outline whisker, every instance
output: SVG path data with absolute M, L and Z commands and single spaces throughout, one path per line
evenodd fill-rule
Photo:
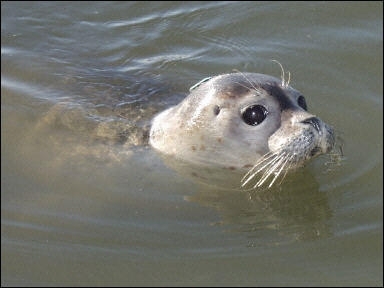
M 245 75 L 246 74 L 236 69 L 233 70 L 241 74 L 248 82 L 252 87 L 253 89 L 257 91 L 260 90 L 260 89 L 256 87 L 254 83 Z M 245 86 L 246 85 L 242 85 L 242 84 L 237 82 L 237 84 L 238 84 L 245 88 L 250 88 Z
M 280 175 L 280 174 L 283 170 L 285 166 L 288 162 L 291 157 L 287 157 L 283 163 L 282 163 L 281 167 L 277 173 L 276 172 L 275 176 L 268 187 L 269 188 L 271 187 L 276 180 Z
M 243 187 L 251 180 L 261 171 L 265 169 L 267 167 L 272 165 L 277 161 L 278 161 L 281 156 L 282 155 L 274 154 L 273 154 L 268 157 L 264 159 L 260 162 L 255 165 L 243 178 L 241 181 L 242 182 L 247 177 L 248 177 L 241 187 Z M 256 171 L 254 171 L 256 168 L 264 162 L 270 159 L 271 158 L 273 158 L 261 167 Z
M 279 185 L 281 184 L 288 172 L 291 166 L 290 163 L 291 159 L 292 161 L 293 155 L 292 155 L 288 157 L 287 157 L 284 163 L 282 164 L 280 169 L 277 173 L 275 177 L 268 187 L 269 188 L 270 188 L 278 177 L 278 175 L 279 177 L 281 173 L 285 168 L 285 170 L 284 174 L 279 183 Z M 286 169 L 285 167 L 288 163 L 288 167 Z
M 240 74 L 241 72 L 241 74 L 249 83 L 256 91 L 257 89 L 253 82 L 250 81 L 248 77 L 246 77 L 246 76 L 243 72 L 239 71 Z
M 259 172 L 260 170 L 264 169 L 264 167 L 268 165 L 269 162 L 265 165 L 260 168 L 259 170 L 254 173 L 254 169 L 255 170 L 263 163 L 272 157 L 275 157 L 276 155 L 275 153 L 269 152 L 268 153 L 261 157 L 257 162 L 244 176 L 241 180 L 242 183 L 250 174 L 254 174 Z M 246 184 L 250 179 L 245 183 L 243 184 Z
M 288 71 L 287 70 L 288 74 L 288 79 L 289 80 L 285 81 L 285 74 L 284 69 L 281 63 L 278 61 L 274 59 L 272 59 L 270 60 L 276 63 L 280 66 L 281 70 L 281 77 L 282 81 L 281 85 L 282 87 L 286 87 L 289 86 L 290 80 L 290 72 Z
M 281 154 L 273 160 L 273 163 L 271 160 L 271 167 L 268 168 L 264 173 L 258 182 L 256 183 L 255 188 L 258 187 L 260 187 L 269 177 L 276 169 L 281 163 L 281 161 L 284 161 L 284 154 Z
M 271 179 L 267 187 L 267 188 L 271 188 L 275 183 L 279 182 L 278 186 L 282 183 L 289 171 L 292 167 L 296 167 L 300 161 L 295 154 L 287 153 L 287 151 L 281 150 L 275 153 L 269 152 L 262 156 L 252 168 L 245 174 L 241 180 L 241 187 L 246 187 L 253 179 L 258 178 L 255 182 L 250 189 L 255 189 L 262 186 L 267 183 L 268 179 Z M 281 179 L 278 181 L 276 180 Z
M 289 160 L 288 158 L 285 164 L 284 162 L 284 167 L 287 163 L 288 165 L 288 166 L 285 170 L 284 174 L 279 183 L 279 185 L 282 183 L 286 176 L 289 170 L 292 166 L 290 162 L 293 157 L 292 155 L 290 158 L 289 156 Z

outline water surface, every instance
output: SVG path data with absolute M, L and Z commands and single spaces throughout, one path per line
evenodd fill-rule
M 381 2 L 97 2 L 1 2 L 1 251 L 1 282 L 3 286 L 25 285 L 292 285 L 383 286 L 382 228 L 383 118 L 383 7 Z M 201 186 L 168 167 L 137 135 L 133 121 L 144 129 L 154 114 L 184 98 L 190 86 L 206 77 L 236 70 L 262 73 L 280 77 L 280 68 L 270 59 L 277 59 L 291 74 L 291 85 L 304 94 L 310 110 L 335 128 L 341 140 L 344 159 L 339 163 L 327 164 L 329 158 L 321 157 L 288 177 L 282 185 L 269 191 L 253 192 L 223 190 L 213 186 Z M 126 144 L 130 141 L 140 144 L 133 148 Z

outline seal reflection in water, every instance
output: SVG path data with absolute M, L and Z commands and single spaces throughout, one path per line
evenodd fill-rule
M 203 166 L 218 167 L 248 171 L 242 180 L 242 186 L 251 185 L 255 188 L 264 185 L 272 186 L 278 178 L 284 179 L 287 171 L 301 166 L 310 159 L 318 155 L 329 152 L 333 148 L 335 141 L 333 129 L 319 118 L 308 112 L 305 97 L 282 80 L 267 75 L 254 73 L 232 73 L 204 79 L 190 89 L 191 93 L 181 103 L 158 114 L 153 120 L 150 132 L 150 144 L 159 151 L 194 164 Z

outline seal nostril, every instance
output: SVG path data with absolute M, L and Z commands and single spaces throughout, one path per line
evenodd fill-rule
M 220 108 L 218 105 L 215 105 L 213 111 L 215 116 L 217 116 L 220 112 L 221 109 Z
M 320 133 L 321 133 L 321 120 L 316 117 L 312 117 L 307 119 L 306 119 L 302 121 L 301 122 L 305 124 L 308 124 L 312 126 Z

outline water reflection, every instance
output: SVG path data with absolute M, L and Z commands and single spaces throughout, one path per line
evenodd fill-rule
M 230 231 L 246 232 L 252 240 L 250 245 L 257 245 L 258 242 L 266 244 L 265 237 L 274 237 L 273 244 L 278 244 L 278 241 L 312 240 L 332 236 L 332 230 L 327 221 L 332 217 L 332 211 L 329 205 L 327 194 L 319 191 L 319 187 L 311 172 L 304 168 L 304 170 L 291 173 L 281 185 L 273 187 L 269 189 L 262 189 L 246 191 L 231 189 L 226 189 L 217 185 L 216 187 L 205 185 L 201 185 L 201 189 L 194 195 L 187 198 L 189 200 L 216 209 L 222 218 L 222 225 L 228 225 Z M 257 239 L 261 237 L 264 239 Z

